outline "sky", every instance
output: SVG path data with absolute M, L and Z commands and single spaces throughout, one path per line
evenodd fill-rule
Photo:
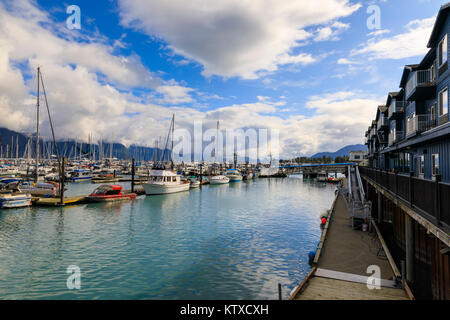
M 43 1 L 21 0 L 12 1 L 0 0 L 0 111 L 0 126 L 23 132 L 34 132 L 36 117 L 36 67 L 41 68 L 57 139 L 75 139 L 87 141 L 89 133 L 96 139 L 149 146 L 160 136 L 165 137 L 174 113 L 177 127 L 192 128 L 194 121 L 202 121 L 204 127 L 214 127 L 218 120 L 222 129 L 268 128 L 279 130 L 280 157 L 309 156 L 320 151 L 334 151 L 349 144 L 364 143 L 364 134 L 375 115 L 377 106 L 385 103 L 388 92 L 398 90 L 403 65 L 418 63 L 427 51 L 426 47 L 439 7 L 447 1 L 407 0 L 363 1 L 345 0 L 229 0 L 225 1 L 191 0 Z M 80 29 L 69 28 L 67 22 L 74 22 L 67 10 L 72 4 L 80 7 Z M 50 137 L 50 129 L 46 115 L 41 113 L 41 129 L 44 136 Z

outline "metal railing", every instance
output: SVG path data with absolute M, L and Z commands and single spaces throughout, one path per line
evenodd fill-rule
M 406 136 L 411 135 L 416 133 L 420 133 L 431 129 L 437 126 L 437 119 L 428 115 L 415 115 L 414 117 L 408 118 L 407 117 L 406 124 Z
M 405 90 L 406 94 L 406 97 L 409 97 L 412 92 L 417 86 L 426 85 L 430 85 L 434 82 L 435 78 L 434 73 L 431 69 L 426 69 L 428 70 L 420 70 L 413 72 L 413 73 L 412 77 L 408 80 Z
M 389 107 L 388 112 L 388 117 L 390 118 L 393 114 L 394 113 L 404 112 L 406 105 L 407 104 L 403 101 L 393 101 Z
M 388 126 L 389 124 L 388 117 L 382 116 L 378 119 L 377 128 L 379 129 L 384 126 Z
M 447 195 L 450 194 L 450 184 L 442 182 L 439 175 L 435 176 L 435 180 L 429 180 L 416 177 L 411 174 L 404 174 L 394 173 L 366 167 L 360 167 L 361 176 L 372 181 L 396 197 L 400 199 L 416 210 L 419 214 L 437 226 L 444 225 L 448 228 L 450 227 L 450 197 Z
M 403 140 L 405 136 L 405 132 L 403 131 L 395 131 L 395 133 L 390 132 L 389 134 L 388 141 L 389 145 L 393 145 L 392 144 L 400 141 Z

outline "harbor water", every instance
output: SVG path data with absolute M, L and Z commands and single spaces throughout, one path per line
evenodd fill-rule
M 304 180 L 298 177 L 264 179 L 204 187 L 177 194 L 141 197 L 131 202 L 88 204 L 63 207 L 33 207 L 18 209 L 0 210 L 0 299 L 278 299 L 278 283 L 282 284 L 283 298 L 287 298 L 290 292 L 309 271 L 308 252 L 314 249 L 320 237 L 320 214 L 329 209 L 334 198 L 335 185 Z M 67 196 L 88 193 L 99 186 L 88 182 L 68 184 Z M 81 289 L 68 289 L 68 266 L 80 267 Z

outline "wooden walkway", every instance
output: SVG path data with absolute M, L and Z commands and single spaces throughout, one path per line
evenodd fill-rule
M 344 198 L 338 195 L 329 214 L 329 219 L 323 231 L 322 237 L 314 261 L 312 270 L 299 286 L 292 292 L 290 300 L 407 300 L 411 298 L 395 279 L 398 277 L 397 270 L 393 270 L 387 258 L 390 254 L 385 252 L 376 230 L 370 233 L 352 229 L 350 216 L 348 212 Z M 373 273 L 367 273 L 368 267 L 373 265 L 378 266 L 381 272 L 381 289 L 369 289 L 367 282 L 368 278 Z

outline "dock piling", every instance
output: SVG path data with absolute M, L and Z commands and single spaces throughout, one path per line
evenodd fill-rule
M 131 188 L 131 192 L 134 193 L 135 177 L 135 160 L 136 159 L 132 158 L 132 173 Z
M 61 206 L 64 205 L 64 191 L 65 185 L 64 187 L 65 177 L 65 155 L 62 159 L 60 171 L 60 204 Z

